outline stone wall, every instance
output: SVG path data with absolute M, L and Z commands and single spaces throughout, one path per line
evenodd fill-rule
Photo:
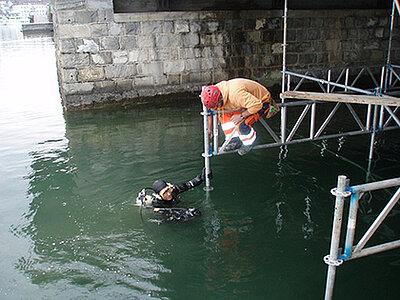
M 282 63 L 282 11 L 233 11 L 163 12 L 124 14 L 114 14 L 112 0 L 53 0 L 54 29 L 60 89 L 65 109 L 89 107 L 98 104 L 121 102 L 139 102 L 148 97 L 184 92 L 198 92 L 203 85 L 235 77 L 245 77 L 259 80 L 268 86 L 280 83 Z M 292 69 L 368 64 L 383 64 L 385 60 L 389 28 L 389 10 L 348 10 L 300 11 L 289 11 L 287 66 Z M 398 47 L 395 43 L 394 59 L 398 57 Z

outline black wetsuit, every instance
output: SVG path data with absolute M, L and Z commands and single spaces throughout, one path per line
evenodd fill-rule
M 200 174 L 191 180 L 185 183 L 181 183 L 172 185 L 173 187 L 172 195 L 172 199 L 170 200 L 163 200 L 160 195 L 155 195 L 155 198 L 153 202 L 153 207 L 158 208 L 173 207 L 177 205 L 180 201 L 178 195 L 189 190 L 190 189 L 195 187 L 199 185 L 204 181 L 203 177 L 205 177 L 201 174 Z

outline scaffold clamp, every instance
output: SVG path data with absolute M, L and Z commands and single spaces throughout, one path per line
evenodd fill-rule
M 332 190 L 330 191 L 332 195 L 336 196 L 347 197 L 351 195 L 352 194 L 351 191 L 344 191 L 342 192 L 337 190 L 337 188 L 332 188 L 334 189 L 330 189 Z
M 342 263 L 343 265 L 343 260 L 341 259 L 331 260 L 330 255 L 326 255 L 323 259 L 326 264 L 330 266 L 333 266 L 337 267 L 341 265 Z

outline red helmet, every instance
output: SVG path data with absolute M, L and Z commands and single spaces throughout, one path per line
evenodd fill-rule
M 216 108 L 219 102 L 219 98 L 221 94 L 221 93 L 217 86 L 213 85 L 208 85 L 210 86 L 203 87 L 200 97 L 202 102 L 204 106 L 210 109 Z

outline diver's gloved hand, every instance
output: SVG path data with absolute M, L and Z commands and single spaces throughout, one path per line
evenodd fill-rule
M 206 168 L 203 168 L 201 175 L 200 173 L 199 175 L 202 181 L 205 181 L 206 177 Z M 208 178 L 211 179 L 213 178 L 212 171 L 211 169 L 209 175 L 208 173 Z

